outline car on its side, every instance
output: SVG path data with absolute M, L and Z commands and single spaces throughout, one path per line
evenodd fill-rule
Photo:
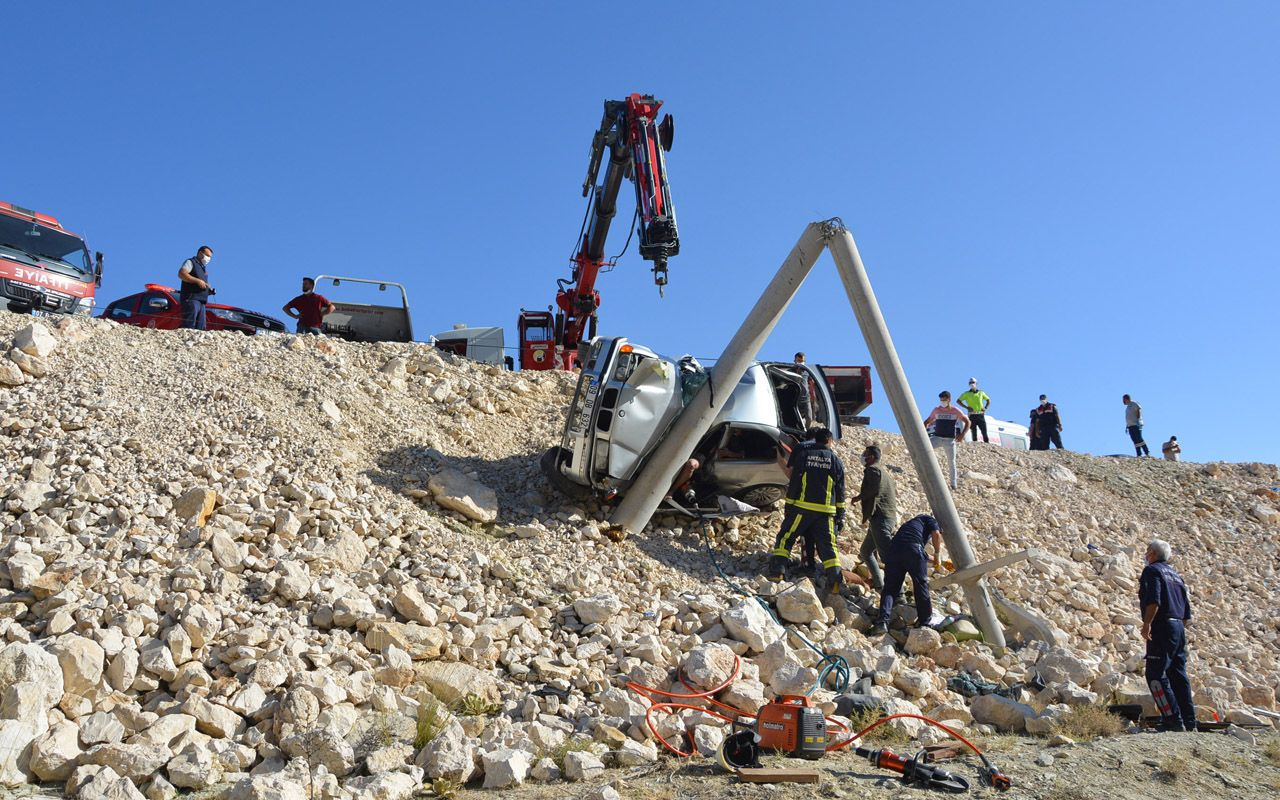
M 597 337 L 588 344 L 560 445 L 545 452 L 541 467 L 555 488 L 572 495 L 597 494 L 605 496 L 625 492 L 689 400 L 708 378 L 692 359 L 672 360 L 620 337 Z M 786 362 L 755 362 L 726 399 L 715 386 L 720 411 L 706 435 L 694 446 L 693 455 L 700 465 L 692 480 L 700 506 L 722 494 L 759 508 L 767 508 L 785 497 L 788 480 L 778 462 L 778 455 L 806 439 L 809 428 L 818 425 L 829 428 L 839 439 L 842 413 L 857 414 L 869 403 L 869 388 L 827 375 L 821 366 Z
M 181 309 L 177 291 L 169 287 L 157 284 L 147 284 L 143 291 L 117 300 L 107 305 L 99 317 L 134 326 L 166 330 L 181 328 Z M 206 309 L 207 330 L 235 331 L 247 335 L 255 335 L 262 332 L 271 333 L 285 333 L 287 329 L 282 321 L 274 317 L 234 306 L 209 302 Z

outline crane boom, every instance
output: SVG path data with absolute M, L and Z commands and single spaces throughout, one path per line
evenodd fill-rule
M 656 116 L 663 102 L 650 95 L 634 94 L 623 100 L 605 100 L 602 121 L 592 140 L 591 156 L 582 189 L 584 197 L 589 198 L 590 208 L 574 257 L 571 278 L 559 280 L 553 326 L 549 313 L 522 311 L 519 324 L 522 369 L 574 368 L 580 342 L 594 336 L 600 299 L 595 283 L 602 268 L 611 263 L 604 255 L 609 230 L 617 211 L 617 197 L 624 179 L 630 178 L 636 188 L 636 223 L 641 257 L 651 262 L 655 282 L 660 292 L 667 283 L 667 260 L 679 252 L 678 230 L 667 178 L 664 152 L 671 149 L 675 125 L 669 114 L 659 123 Z M 547 344 L 553 344 L 555 357 L 549 357 Z M 605 175 L 596 184 L 603 163 Z M 539 347 L 538 335 L 545 338 Z

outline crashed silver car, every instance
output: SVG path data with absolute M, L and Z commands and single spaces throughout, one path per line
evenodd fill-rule
M 585 496 L 594 493 L 608 497 L 627 488 L 683 408 L 707 380 L 707 374 L 692 358 L 670 359 L 620 337 L 597 337 L 589 343 L 561 442 L 543 455 L 542 468 L 553 485 L 568 495 Z M 827 367 L 837 378 L 815 365 L 761 361 L 752 365 L 728 397 L 713 397 L 721 412 L 692 453 L 700 465 L 691 482 L 700 505 L 722 494 L 761 509 L 784 499 L 788 479 L 776 461 L 780 445 L 794 447 L 814 424 L 825 426 L 839 439 L 841 418 L 860 412 L 870 401 L 868 368 Z

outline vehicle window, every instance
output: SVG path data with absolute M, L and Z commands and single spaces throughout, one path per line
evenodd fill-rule
M 526 341 L 545 341 L 553 339 L 550 327 L 544 324 L 530 324 L 525 329 L 525 337 Z
M 54 271 L 80 278 L 92 274 L 92 263 L 83 241 L 74 236 L 39 223 L 13 217 L 0 214 L 0 244 L 19 250 L 34 256 L 56 262 L 48 266 Z
M 107 307 L 106 312 L 107 316 L 112 319 L 119 319 L 132 317 L 140 295 L 133 295 L 114 302 Z

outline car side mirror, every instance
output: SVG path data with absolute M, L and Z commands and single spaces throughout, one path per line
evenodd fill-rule
M 95 251 L 95 269 L 94 273 L 95 277 L 95 286 L 101 286 L 102 281 L 103 263 L 104 257 L 102 251 Z

